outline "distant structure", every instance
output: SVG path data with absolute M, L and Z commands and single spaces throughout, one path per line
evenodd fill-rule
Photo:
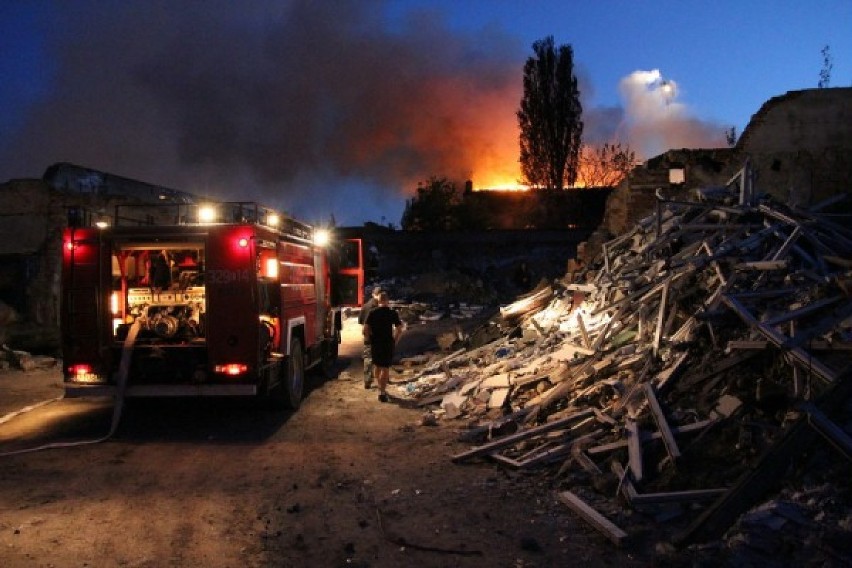
M 0 184 L 0 337 L 4 327 L 17 320 L 52 329 L 58 326 L 59 291 L 62 229 L 71 222 L 87 223 L 93 216 L 110 213 L 116 205 L 135 203 L 193 203 L 202 197 L 185 192 L 135 180 L 68 163 L 59 163 L 49 166 L 41 179 L 19 179 Z
M 93 203 L 105 200 L 119 201 L 123 198 L 137 202 L 156 203 L 160 202 L 181 203 L 193 203 L 201 198 L 197 195 L 120 176 L 61 161 L 48 167 L 42 177 L 42 181 L 51 189 L 64 195 L 89 196 L 96 198 Z
M 668 199 L 686 198 L 695 188 L 723 186 L 748 162 L 753 174 L 756 191 L 773 197 L 784 203 L 805 207 L 840 193 L 852 193 L 852 88 L 825 88 L 793 91 L 769 100 L 756 113 L 733 148 L 671 150 L 653 158 L 633 170 L 613 192 L 607 201 L 605 217 L 601 229 L 611 235 L 617 235 L 653 211 L 658 189 Z

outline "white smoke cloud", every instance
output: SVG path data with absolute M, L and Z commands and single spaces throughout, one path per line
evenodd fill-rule
M 658 69 L 648 71 L 637 70 L 623 78 L 618 87 L 624 103 L 624 114 L 615 138 L 626 143 L 643 159 L 650 158 L 671 149 L 684 148 L 714 148 L 726 146 L 725 126 L 696 118 L 688 106 L 678 100 L 680 87 L 674 80 L 664 78 Z

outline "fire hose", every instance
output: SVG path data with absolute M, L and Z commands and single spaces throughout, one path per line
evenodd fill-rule
M 128 380 L 131 358 L 136 338 L 141 326 L 141 322 L 138 318 L 130 328 L 122 346 L 121 358 L 118 371 L 116 389 L 114 397 L 115 401 L 110 429 L 106 435 L 94 439 L 69 442 L 54 442 L 35 447 L 0 453 L 0 457 L 16 455 L 51 449 L 72 447 L 95 444 L 105 441 L 112 437 L 117 430 L 123 409 L 126 387 Z M 4 417 L 0 423 L 5 422 L 14 417 L 58 400 L 62 400 L 62 397 L 32 405 Z

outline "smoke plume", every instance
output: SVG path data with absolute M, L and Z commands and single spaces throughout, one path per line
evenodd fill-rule
M 648 159 L 672 148 L 717 148 L 726 146 L 725 129 L 722 125 L 698 119 L 691 115 L 690 109 L 685 104 L 678 101 L 679 87 L 675 81 L 664 79 L 659 70 L 645 71 L 638 70 L 623 78 L 619 84 L 619 88 L 624 104 L 624 116 L 616 131 L 616 137 L 625 141 L 637 153 L 637 157 Z
M 450 31 L 438 15 L 423 11 L 397 23 L 385 21 L 385 2 L 370 0 L 323 2 L 301 0 L 260 2 L 160 1 L 106 3 L 92 0 L 58 4 L 53 34 L 47 39 L 56 68 L 49 95 L 36 106 L 0 157 L 0 168 L 14 177 L 38 177 L 51 162 L 67 161 L 135 179 L 220 198 L 256 199 L 310 216 L 333 212 L 356 223 L 388 215 L 387 222 L 399 221 L 387 203 L 396 205 L 422 181 L 433 174 L 463 181 L 502 150 L 494 130 L 513 126 L 520 94 L 522 49 L 517 40 L 493 31 L 472 36 Z
M 487 187 L 497 178 L 516 181 L 519 174 L 517 110 L 521 96 L 523 61 L 533 53 L 519 39 L 494 29 L 470 35 L 451 30 L 437 12 L 417 12 L 399 21 L 389 19 L 385 0 L 341 0 L 333 2 L 262 0 L 237 3 L 226 0 L 118 2 L 79 0 L 53 5 L 45 47 L 51 65 L 47 93 L 31 106 L 16 131 L 0 139 L 0 172 L 8 177 L 39 177 L 50 164 L 64 161 L 155 184 L 222 199 L 261 201 L 311 221 L 326 221 L 331 213 L 345 225 L 371 220 L 397 223 L 406 197 L 429 176 L 443 176 L 460 183 L 472 177 L 477 187 Z M 621 82 L 626 108 L 584 108 L 585 142 L 594 143 L 622 139 L 646 158 L 669 147 L 703 145 L 714 139 L 712 126 L 690 118 L 673 96 L 663 101 L 659 72 L 636 72 Z M 581 74 L 581 91 L 591 92 L 589 81 Z

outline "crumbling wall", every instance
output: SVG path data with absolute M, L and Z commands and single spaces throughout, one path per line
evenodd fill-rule
M 757 189 L 791 205 L 807 206 L 842 192 L 852 193 L 852 87 L 793 91 L 767 101 L 753 117 L 737 145 L 743 154 L 749 156 L 755 176 Z
M 787 205 L 802 206 L 817 203 L 837 194 L 852 193 L 852 88 L 795 90 L 767 101 L 753 117 L 734 148 L 670 150 L 633 169 L 625 180 L 609 196 L 601 229 L 610 235 L 620 235 L 640 219 L 654 212 L 656 204 L 655 192 L 659 189 L 667 199 L 685 199 L 691 189 L 724 185 L 748 160 L 754 176 L 756 192 L 770 195 Z M 669 171 L 680 168 L 684 171 L 684 183 L 670 183 Z

